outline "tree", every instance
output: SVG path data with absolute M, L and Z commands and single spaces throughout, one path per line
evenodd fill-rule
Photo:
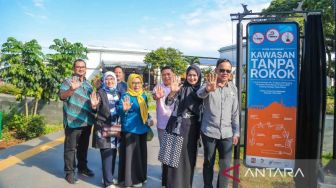
M 176 49 L 169 47 L 170 48 L 165 48 L 161 47 L 156 50 L 152 51 L 146 55 L 144 60 L 146 64 L 150 63 L 151 64 L 153 68 L 159 68 L 165 66 L 170 66 L 173 70 L 175 73 L 179 75 L 184 73 L 186 69 L 188 63 L 185 60 L 182 55 L 183 53 Z
M 327 64 L 327 75 L 332 78 L 334 77 L 334 64 L 335 62 L 331 59 L 331 55 L 334 50 L 334 46 L 333 45 L 335 41 L 334 35 L 335 29 L 335 25 L 333 11 L 333 0 L 303 0 L 303 1 L 302 9 L 309 11 L 322 11 L 322 17 L 323 27 L 325 38 L 326 51 L 328 59 Z M 267 13 L 285 11 L 291 11 L 298 6 L 298 2 L 302 1 L 302 0 L 272 0 L 272 1 L 269 7 L 263 10 L 263 12 Z M 297 21 L 300 23 L 301 29 L 303 26 L 303 19 Z
M 21 89 L 21 93 L 18 97 L 20 101 L 24 97 L 25 105 L 25 113 L 28 118 L 29 112 L 28 107 L 27 96 L 31 96 L 35 98 L 35 103 L 33 113 L 35 116 L 37 112 L 37 107 L 38 101 L 41 97 L 43 91 L 42 86 L 43 81 L 43 77 L 46 73 L 46 69 L 43 60 L 43 54 L 41 50 L 41 47 L 35 39 L 25 43 L 18 41 L 14 37 L 9 37 L 5 43 L 2 46 L 1 53 L 2 51 L 1 62 L 7 62 L 10 66 L 7 68 L 2 70 L 1 75 L 3 77 L 10 77 L 9 82 L 17 87 Z
M 189 65 L 196 64 L 200 65 L 200 61 L 198 57 L 194 56 L 185 56 L 185 58 L 184 56 L 185 60 Z
M 48 48 L 57 52 L 52 54 L 47 54 L 47 59 L 48 63 L 47 66 L 47 70 L 48 74 L 46 74 L 45 81 L 43 86 L 44 90 L 43 94 L 43 98 L 47 100 L 52 99 L 57 99 L 60 85 L 65 78 L 70 76 L 73 72 L 73 61 L 79 58 L 83 59 L 87 59 L 87 55 L 88 49 L 78 42 L 72 43 L 63 38 L 62 40 L 58 39 L 55 39 L 53 44 Z

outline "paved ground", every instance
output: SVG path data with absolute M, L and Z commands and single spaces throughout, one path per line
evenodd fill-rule
M 78 176 L 79 180 L 79 184 L 71 185 L 64 180 L 63 163 L 63 142 L 62 144 L 63 131 L 45 136 L 4 150 L 0 150 L 0 188 L 50 188 L 77 187 L 86 188 L 103 187 L 101 180 L 102 176 L 101 171 L 101 163 L 99 151 L 90 147 L 88 156 L 89 166 L 96 173 L 95 177 L 91 178 L 82 176 Z M 148 182 L 142 187 L 150 187 L 152 188 L 161 187 L 161 179 L 160 181 L 161 169 L 160 164 L 157 159 L 159 148 L 158 138 L 154 127 L 154 132 L 155 136 L 151 142 L 148 142 Z M 195 172 L 193 187 L 199 188 L 203 187 L 202 172 L 201 170 L 203 161 L 202 154 L 203 149 L 200 149 L 197 165 Z M 50 147 L 43 145 L 47 143 L 53 143 L 55 146 Z M 19 162 L 6 168 L 8 164 L 15 163 L 15 160 Z M 36 152 L 41 152 L 37 154 Z

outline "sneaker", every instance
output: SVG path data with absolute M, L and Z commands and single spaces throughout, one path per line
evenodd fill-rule
M 147 183 L 147 178 L 145 181 L 142 182 L 145 184 Z
M 106 187 L 107 188 L 116 188 L 116 186 L 112 184 Z
M 142 187 L 142 183 L 137 183 L 139 184 L 134 184 L 133 187 Z
M 69 174 L 65 176 L 65 180 L 70 184 L 74 184 L 78 183 L 78 179 L 75 178 L 73 174 Z
M 78 173 L 84 175 L 84 176 L 93 177 L 94 175 L 93 171 L 87 168 L 85 169 L 78 169 Z
M 118 180 L 114 178 L 113 177 L 112 183 L 116 185 L 117 183 L 118 185 Z

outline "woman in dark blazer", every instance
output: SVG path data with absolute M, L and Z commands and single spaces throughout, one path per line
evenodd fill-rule
M 93 92 L 91 96 L 91 102 L 92 108 L 97 110 L 97 116 L 93 134 L 92 147 L 100 149 L 101 158 L 102 162 L 102 169 L 103 179 L 105 187 L 112 187 L 116 180 L 114 180 L 114 172 L 117 150 L 119 142 L 120 133 L 113 136 L 106 136 L 103 132 L 103 126 L 118 126 L 119 122 L 119 118 L 116 107 L 119 101 L 120 97 L 116 88 L 117 84 L 117 80 L 115 74 L 112 72 L 105 72 L 103 78 L 103 82 L 102 86 L 97 93 Z

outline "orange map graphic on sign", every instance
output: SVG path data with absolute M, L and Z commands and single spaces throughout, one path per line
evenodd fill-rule
M 265 157 L 284 159 L 295 159 L 296 116 L 296 111 L 298 110 L 294 107 L 287 107 L 277 102 L 274 102 L 267 107 L 262 109 L 252 108 L 248 108 L 247 131 L 247 147 L 246 155 Z

